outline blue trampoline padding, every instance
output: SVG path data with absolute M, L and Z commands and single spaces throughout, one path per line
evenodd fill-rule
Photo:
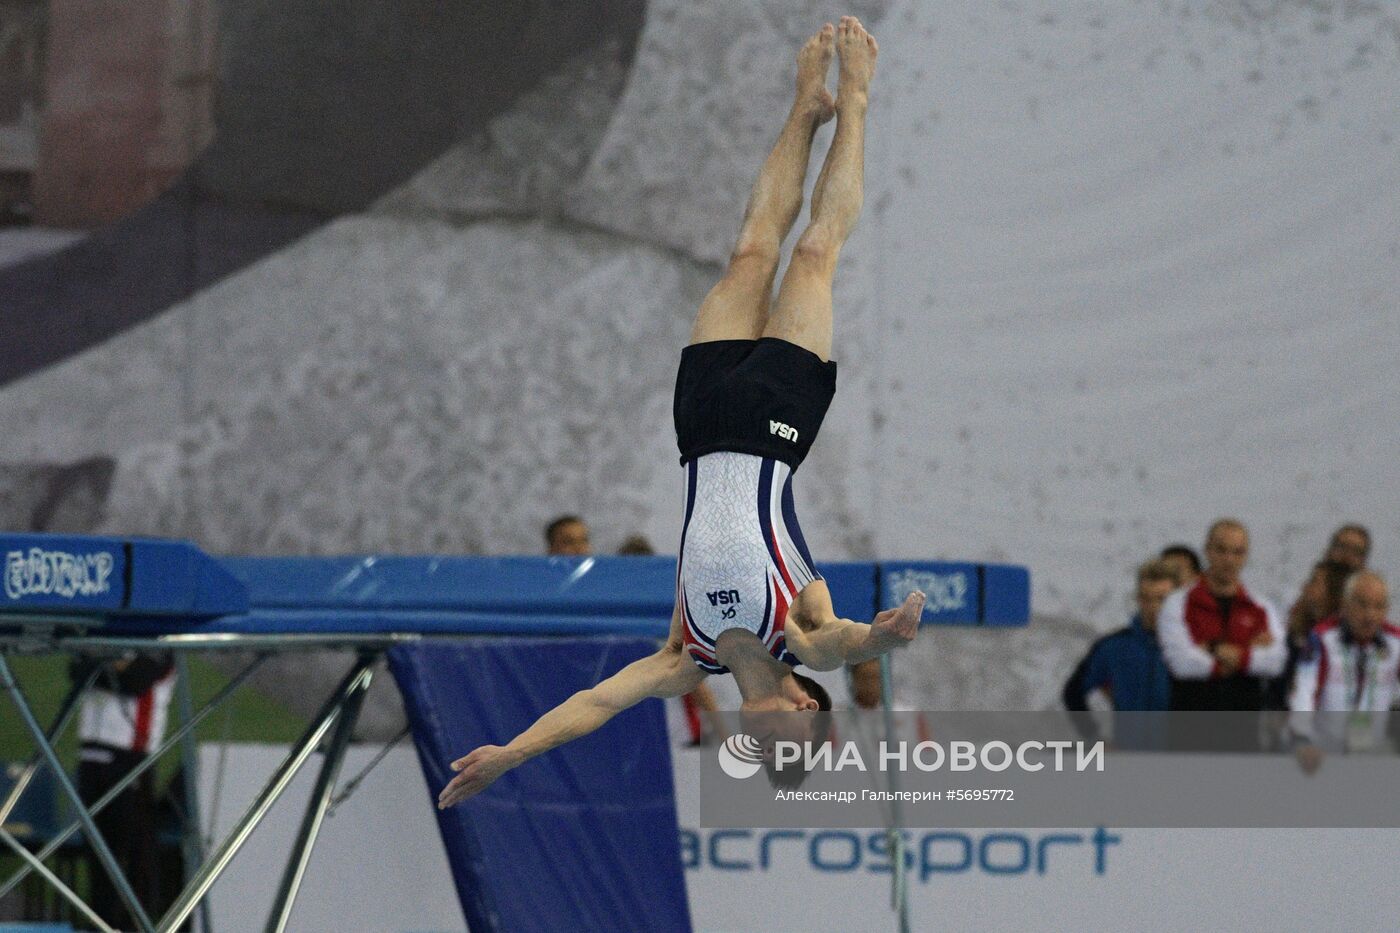
M 115 618 L 104 623 L 101 634 L 113 637 L 143 637 L 177 633 L 195 635 L 365 635 L 406 634 L 451 636 L 476 634 L 554 636 L 563 633 L 574 635 L 629 635 L 665 639 L 669 631 L 669 617 L 631 615 L 567 617 L 471 611 L 362 609 L 358 610 L 317 609 L 311 610 L 259 610 L 243 615 L 229 616 L 207 621 L 183 620 L 177 625 L 160 618 Z
M 439 557 L 369 556 L 328 558 L 271 558 L 227 557 L 221 561 L 247 588 L 253 607 L 260 609 L 337 609 L 450 610 L 502 614 L 632 616 L 658 615 L 669 620 L 675 599 L 676 561 L 673 556 L 635 557 Z M 875 601 L 876 566 L 865 562 L 830 562 L 817 565 L 833 592 L 838 614 L 860 619 L 867 617 Z
M 110 635 L 219 634 L 252 635 L 377 635 L 391 633 L 437 635 L 584 633 L 665 637 L 674 604 L 676 566 L 673 556 L 600 558 L 383 556 L 331 557 L 209 557 L 187 542 L 36 534 L 0 535 L 0 553 L 5 561 L 0 613 L 51 614 L 58 624 L 101 629 Z M 917 585 L 929 592 L 924 621 L 951 624 L 1025 625 L 1029 617 L 1029 573 L 1024 567 L 931 562 L 836 562 L 817 565 L 829 585 L 837 616 L 867 622 L 881 605 L 897 604 L 901 593 Z
M 138 538 L 0 533 L 0 558 L 3 562 L 3 584 L 0 588 L 0 612 L 57 612 L 75 614 L 206 617 L 247 611 L 250 604 L 246 590 L 219 561 L 185 541 Z
M 1027 625 L 1030 617 L 1030 574 L 1028 568 L 1014 565 L 988 564 L 983 567 L 983 613 L 982 624 L 990 626 L 1022 626 Z
M 675 557 L 440 557 L 368 556 L 331 558 L 224 558 L 225 566 L 248 587 L 253 607 L 268 609 L 336 609 L 463 610 L 502 614 L 567 615 L 659 615 L 670 619 L 675 593 Z
M 596 732 L 538 757 L 503 776 L 484 793 L 449 811 L 435 811 L 467 922 L 473 933 L 557 933 L 561 931 L 638 931 L 642 933 L 682 933 L 691 929 L 681 860 L 669 747 L 661 702 L 652 699 L 622 713 Z M 653 640 L 629 638 L 567 638 L 551 639 L 491 637 L 464 643 L 399 646 L 388 655 L 403 696 L 425 776 L 429 804 L 451 777 L 450 762 L 483 744 L 503 745 L 555 705 L 657 648 Z
M 878 583 L 878 568 L 874 563 L 854 562 L 838 562 L 834 563 L 819 563 L 817 568 L 827 583 L 832 599 L 834 612 L 838 617 L 860 622 L 869 622 L 876 610 Z
M 928 598 L 923 611 L 922 624 L 959 625 L 979 625 L 1005 627 L 1024 626 L 1030 622 L 1029 569 L 1011 565 L 916 561 L 887 561 L 880 564 L 881 581 L 879 599 L 882 607 L 898 606 L 912 589 L 921 589 Z

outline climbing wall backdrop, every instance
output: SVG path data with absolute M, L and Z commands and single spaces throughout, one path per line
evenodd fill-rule
M 542 522 L 563 511 L 585 514 L 604 550 L 637 531 L 673 549 L 682 512 L 669 405 L 674 366 L 696 305 L 722 268 L 751 180 L 788 104 L 794 51 L 803 37 L 843 11 L 860 15 L 882 42 L 868 146 L 866 214 L 842 258 L 836 297 L 840 389 L 821 439 L 796 482 L 805 532 L 819 559 L 902 557 L 1005 559 L 1032 566 L 1036 623 L 1020 633 L 939 632 L 903 670 L 912 701 L 928 706 L 1046 707 L 1086 638 L 1124 623 L 1133 566 L 1172 539 L 1198 543 L 1212 517 L 1238 514 L 1254 531 L 1251 585 L 1281 601 L 1291 598 L 1334 525 L 1357 518 L 1374 526 L 1377 566 L 1394 571 L 1400 495 L 1391 477 L 1400 439 L 1381 425 L 1399 401 L 1400 289 L 1400 16 L 1386 3 L 1170 0 L 1149 4 L 861 0 L 842 10 L 803 0 L 748 5 L 616 0 L 565 5 L 223 0 L 216 8 L 212 134 L 190 168 L 141 208 L 65 247 L 0 267 L 0 519 L 8 525 L 189 536 L 217 553 L 539 552 Z

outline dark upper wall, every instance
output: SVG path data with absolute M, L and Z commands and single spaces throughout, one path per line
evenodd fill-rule
M 103 341 L 286 244 L 338 214 L 359 210 L 430 162 L 454 141 L 478 128 L 573 54 L 606 39 L 620 39 L 629 56 L 642 24 L 643 0 L 594 0 L 584 3 L 388 0 L 225 0 L 219 12 L 220 46 L 215 141 L 183 179 L 149 205 L 68 250 L 0 271 L 0 386 Z

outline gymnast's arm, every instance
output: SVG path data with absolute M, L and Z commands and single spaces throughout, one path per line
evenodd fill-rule
M 634 662 L 592 688 L 578 692 L 542 716 L 531 726 L 505 746 L 482 746 L 451 764 L 457 774 L 438 796 L 439 809 L 445 809 L 482 791 L 503 773 L 542 753 L 598 729 L 618 713 L 650 697 L 675 697 L 691 692 L 707 675 L 686 657 L 679 640 L 673 637 L 659 652 Z
M 924 593 L 912 592 L 900 607 L 879 613 L 869 625 L 835 617 L 828 592 L 823 581 L 817 581 L 802 591 L 790 617 L 795 624 L 786 628 L 786 639 L 789 648 L 803 664 L 815 670 L 830 670 L 876 658 L 913 640 L 917 633 L 925 599 Z

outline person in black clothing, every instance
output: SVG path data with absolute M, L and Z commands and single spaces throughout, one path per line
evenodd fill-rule
M 132 655 L 114 660 L 78 657 L 69 673 L 76 682 L 86 681 L 96 667 L 96 679 L 84 698 L 80 713 L 80 745 L 77 783 L 80 796 L 89 807 L 138 766 L 161 741 L 175 680 L 173 658 L 166 653 Z M 146 912 L 155 911 L 161 900 L 157 837 L 158 814 L 153 770 L 146 772 L 96 816 L 95 822 Z M 93 859 L 89 903 L 106 922 L 119 929 L 133 929 L 137 926 L 104 869 Z
M 1287 624 L 1287 643 L 1288 653 L 1283 673 L 1269 682 L 1266 691 L 1266 709 L 1287 710 L 1289 706 L 1288 698 L 1300 656 L 1305 652 L 1312 632 L 1319 623 L 1337 615 L 1341 606 L 1344 584 L 1354 570 L 1348 564 L 1332 559 L 1324 559 L 1315 564 L 1312 573 L 1289 612 Z
M 1352 572 L 1366 569 L 1371 547 L 1371 535 L 1367 528 L 1359 524 L 1352 523 L 1341 526 L 1333 533 L 1323 559 L 1343 564 Z

